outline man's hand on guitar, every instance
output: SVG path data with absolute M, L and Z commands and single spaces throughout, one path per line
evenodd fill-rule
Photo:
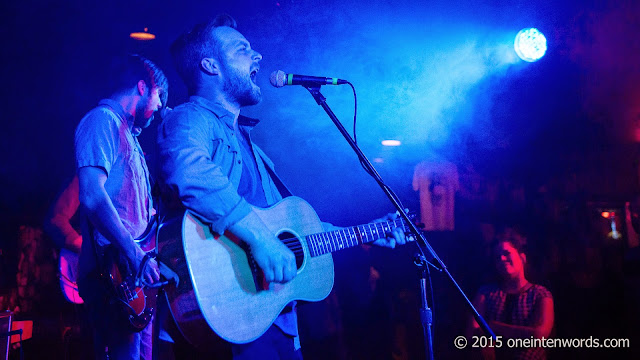
M 251 253 L 259 267 L 261 268 L 264 274 L 265 280 L 268 283 L 274 282 L 279 283 L 285 283 L 292 280 L 297 275 L 297 269 L 295 257 L 292 251 L 288 248 L 275 236 L 270 239 L 257 242 L 251 246 Z
M 401 227 L 395 227 L 391 232 L 387 232 L 385 238 L 381 238 L 373 242 L 374 245 L 391 248 L 395 248 L 396 245 L 404 245 L 407 241 L 404 231 Z M 389 213 L 384 217 L 376 220 L 373 222 L 380 222 L 393 220 L 397 219 L 399 215 L 396 211 L 395 213 Z
M 154 258 L 149 258 L 146 265 L 142 270 L 141 278 L 148 285 L 158 282 L 160 279 L 160 274 L 157 262 Z M 134 263 L 136 267 L 136 269 L 140 269 L 143 261 L 146 254 L 143 250 L 138 248 L 140 250 L 136 252 L 136 258 Z
M 257 264 L 263 272 L 267 283 L 275 282 L 280 283 L 285 283 L 293 279 L 297 273 L 297 268 L 294 253 L 279 240 L 268 228 L 258 214 L 254 210 L 228 229 L 237 237 L 249 246 L 252 255 Z

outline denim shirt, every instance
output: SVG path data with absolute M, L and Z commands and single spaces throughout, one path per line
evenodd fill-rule
M 241 143 L 235 133 L 234 124 L 234 115 L 218 104 L 198 96 L 191 96 L 190 101 L 175 108 L 159 126 L 158 141 L 160 165 L 160 174 L 159 179 L 162 189 L 163 204 L 168 208 L 165 212 L 170 213 L 185 207 L 210 222 L 213 230 L 221 234 L 251 211 L 250 205 L 238 192 L 243 166 Z M 267 203 L 271 206 L 283 198 L 266 167 L 273 171 L 273 163 L 259 147 L 252 142 L 251 146 Z M 299 346 L 295 301 L 273 322 L 286 333 L 294 337 L 297 350 Z M 239 115 L 238 127 L 250 141 L 249 132 L 259 121 Z
M 170 212 L 181 205 L 210 222 L 213 230 L 221 234 L 227 229 L 249 213 L 251 208 L 248 202 L 237 193 L 242 173 L 242 157 L 241 144 L 236 136 L 234 126 L 234 115 L 219 104 L 198 96 L 191 96 L 190 101 L 175 108 L 159 126 L 158 139 L 160 167 L 160 174 L 159 178 L 162 189 L 163 202 Z M 273 163 L 259 147 L 252 143 L 253 151 L 267 203 L 271 205 L 283 199 L 266 167 L 273 169 Z M 238 122 L 239 129 L 247 134 L 259 121 L 239 115 Z

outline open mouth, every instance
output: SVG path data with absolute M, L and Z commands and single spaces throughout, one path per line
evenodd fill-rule
M 255 84 L 256 80 L 257 74 L 259 70 L 258 68 L 255 69 L 250 72 L 250 77 L 253 83 L 254 82 Z

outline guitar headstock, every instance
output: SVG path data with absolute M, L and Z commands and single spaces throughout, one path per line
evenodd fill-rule
M 416 225 L 416 226 L 420 227 L 422 227 L 418 225 L 422 225 L 423 228 L 424 226 L 424 224 L 420 224 L 416 222 L 416 220 L 418 217 L 416 213 L 412 211 L 407 211 L 406 214 L 410 221 Z M 399 215 L 398 218 L 400 218 Z M 397 215 L 397 212 L 396 213 Z

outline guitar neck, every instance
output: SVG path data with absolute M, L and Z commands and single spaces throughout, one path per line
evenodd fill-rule
M 372 242 L 383 237 L 397 227 L 402 227 L 403 231 L 408 232 L 409 230 L 404 220 L 400 218 L 393 220 L 373 223 L 341 229 L 335 231 L 313 234 L 306 236 L 308 248 L 312 257 L 318 256 L 356 246 Z

